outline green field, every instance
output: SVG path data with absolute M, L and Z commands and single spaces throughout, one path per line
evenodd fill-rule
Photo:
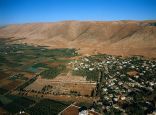
M 49 79 L 51 79 L 55 77 L 59 74 L 65 71 L 66 71 L 66 64 L 71 61 L 67 59 L 69 58 L 78 55 L 75 49 L 61 48 L 63 49 L 47 49 L 46 47 L 38 46 L 32 46 L 24 44 L 14 44 L 6 43 L 3 39 L 1 43 L 0 41 L 0 79 L 2 82 L 7 80 L 14 81 L 19 80 L 23 82 L 24 84 L 17 88 L 17 90 L 21 90 L 36 80 L 36 75 L 40 74 L 42 78 Z M 0 86 L 0 107 L 7 111 L 10 114 L 15 114 L 19 112 L 20 111 L 24 111 L 32 115 L 44 115 L 42 114 L 51 115 L 56 115 L 66 107 L 70 104 L 69 103 L 61 102 L 47 99 L 43 99 L 34 97 L 28 98 L 30 97 L 24 97 L 11 95 L 9 94 L 4 96 L 3 94 L 8 93 L 8 89 L 7 91 L 4 86 Z M 28 77 L 28 76 L 30 74 L 34 76 Z
M 65 71 L 66 71 L 66 65 L 69 61 L 70 62 L 69 58 L 78 55 L 75 49 L 62 48 L 60 49 L 47 49 L 46 47 L 38 46 L 33 46 L 25 44 L 15 44 L 7 43 L 4 39 L 0 39 L 3 42 L 0 42 L 0 79 L 5 80 L 3 79 L 11 80 L 9 81 L 19 80 L 23 82 L 23 83 L 29 79 L 30 79 L 36 75 L 36 74 L 40 74 L 42 78 L 48 79 L 52 79 L 56 77 L 59 74 Z M 5 92 L 3 88 L 0 92 L 1 92 L 2 95 L 4 91 Z M 0 88 L 3 87 L 2 85 Z
M 9 95 L 7 96 L 0 96 L 0 107 L 1 107 L 6 110 L 9 114 L 13 114 L 18 113 L 21 111 L 25 111 L 25 112 L 30 114 L 31 115 L 42 115 L 44 114 L 49 115 L 53 114 L 51 115 L 56 115 L 70 104 L 68 103 L 46 99 L 36 98 L 30 97 L 32 98 L 27 97 L 23 97 L 17 96 Z

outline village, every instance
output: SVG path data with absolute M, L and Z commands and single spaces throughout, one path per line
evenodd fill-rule
M 149 114 L 154 114 L 156 109 L 156 88 L 156 60 L 148 60 L 141 56 L 124 57 L 118 56 L 106 55 L 101 54 L 98 55 L 82 57 L 79 59 L 68 63 L 69 66 L 72 67 L 72 73 L 70 72 L 66 74 L 61 74 L 54 79 L 50 80 L 43 79 L 39 77 L 37 80 L 21 91 L 20 91 L 18 95 L 41 96 L 39 97 L 65 101 L 66 100 L 70 101 L 83 102 L 83 101 L 87 102 L 92 103 L 92 107 L 94 111 L 103 114 L 120 113 L 128 113 Z M 73 106 L 70 111 L 76 106 L 72 105 Z
M 130 114 L 134 113 L 141 114 L 154 114 L 156 109 L 156 75 L 156 59 L 149 59 L 142 56 L 130 56 L 126 57 L 104 54 L 100 54 L 83 56 L 78 54 L 77 50 L 73 49 L 57 49 L 49 50 L 43 47 L 28 46 L 25 44 L 20 45 L 16 44 L 1 44 L 0 51 L 1 68 L 0 72 L 2 73 L 0 89 L 1 87 L 1 95 L 2 107 L 12 113 L 18 113 L 23 106 L 23 105 L 19 105 L 18 101 L 2 102 L 5 100 L 14 100 L 13 97 L 17 97 L 23 101 L 30 104 L 24 104 L 24 111 L 32 114 L 37 112 L 38 105 L 40 110 L 46 113 L 51 113 L 51 110 L 47 108 L 46 111 L 43 109 L 45 105 L 52 109 L 55 109 L 55 105 L 59 104 L 61 106 L 53 113 L 57 114 L 61 112 L 66 112 L 63 110 L 67 110 L 68 106 L 71 110 L 75 107 L 77 109 L 73 111 L 78 111 L 81 107 L 86 106 L 82 109 L 86 110 L 90 108 L 97 114 L 118 114 L 116 113 L 125 114 Z M 14 102 L 17 106 L 13 111 L 11 108 Z M 77 101 L 77 104 L 72 104 Z
M 85 57 L 77 61 L 73 62 L 74 67 L 73 69 L 74 73 L 80 74 L 83 76 L 87 76 L 89 80 L 90 79 L 91 79 L 89 75 L 85 72 L 83 71 L 89 71 L 93 74 L 97 71 L 99 71 L 99 74 L 97 78 L 97 88 L 96 95 L 100 96 L 100 101 L 99 99 L 96 105 L 96 108 L 101 108 L 102 113 L 128 113 L 147 114 L 154 113 L 156 110 L 156 61 L 154 60 L 150 60 L 146 59 L 141 56 L 124 57 L 107 55 L 96 55 L 94 56 Z

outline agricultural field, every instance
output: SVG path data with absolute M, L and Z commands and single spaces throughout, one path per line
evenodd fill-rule
M 40 77 L 38 77 L 36 81 L 29 85 L 21 91 L 29 92 L 27 94 L 36 92 L 37 95 L 44 94 L 44 97 L 46 94 L 57 95 L 61 95 L 78 96 L 87 96 L 89 97 L 94 94 L 91 93 L 95 90 L 96 86 L 96 84 L 95 82 L 91 82 L 87 81 L 86 80 L 84 77 L 80 76 L 69 76 L 71 75 L 66 76 L 60 75 L 55 78 L 50 80 L 48 79 L 44 79 Z
M 37 97 L 30 99 L 28 97 L 11 95 L 15 91 L 23 90 L 26 87 L 33 83 L 37 78 L 39 75 L 42 79 L 46 79 L 49 80 L 55 78 L 55 77 L 63 72 L 65 73 L 67 72 L 67 68 L 66 67 L 67 63 L 71 61 L 71 59 L 70 58 L 78 55 L 75 49 L 47 49 L 46 47 L 38 46 L 32 46 L 25 44 L 12 44 L 2 40 L 2 42 L 0 42 L 0 110 L 7 113 L 12 114 L 14 114 L 20 112 L 20 111 L 25 112 L 32 115 L 38 113 L 36 112 L 40 112 L 37 114 L 56 114 L 62 110 L 70 104 L 68 103 L 60 102 L 42 98 L 38 99 Z M 57 108 L 55 107 L 58 106 Z
M 70 103 L 63 102 L 57 101 L 46 99 L 37 98 L 27 97 L 16 96 L 10 95 L 6 95 L 8 96 L 0 96 L 0 101 L 1 101 L 0 105 L 2 109 L 7 110 L 6 114 L 7 113 L 12 114 L 19 114 L 21 112 L 26 113 L 32 115 L 42 115 L 44 114 L 49 115 L 53 114 L 51 115 L 56 115 L 62 110 L 67 107 Z
M 48 49 L 47 47 L 37 46 L 32 46 L 25 44 L 14 44 L 2 42 L 0 44 L 0 110 L 4 112 L 15 114 L 21 111 L 32 115 L 39 114 L 37 115 L 44 114 L 57 114 L 66 107 L 72 102 L 77 101 L 84 104 L 88 103 L 93 106 L 96 111 L 103 114 L 134 114 L 132 113 L 141 114 L 146 114 L 153 113 L 156 109 L 156 59 L 148 59 L 141 56 L 132 56 L 126 57 L 116 56 L 104 54 L 100 54 L 88 56 L 83 56 L 79 55 L 75 49 L 69 49 L 65 48 L 59 49 Z
M 15 89 L 18 86 L 33 78 L 36 74 L 40 74 L 41 77 L 46 79 L 50 79 L 54 78 L 59 74 L 64 71 L 66 71 L 66 64 L 70 61 L 69 58 L 77 55 L 76 50 L 74 49 L 53 49 L 51 50 L 41 46 L 32 46 L 25 44 L 12 44 L 8 42 L 3 39 L 0 40 L 2 41 L 0 44 L 0 84 L 1 82 L 0 88 L 3 89 L 3 91 L 0 92 L 4 92 L 4 90 L 9 90 Z

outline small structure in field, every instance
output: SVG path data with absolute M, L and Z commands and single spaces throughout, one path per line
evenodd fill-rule
M 86 109 L 88 108 L 84 106 L 80 107 L 75 105 L 76 104 L 72 104 L 66 108 L 57 115 L 100 115 L 100 113 L 98 113 L 92 110 Z

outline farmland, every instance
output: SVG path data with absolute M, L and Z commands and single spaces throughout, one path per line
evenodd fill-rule
M 78 54 L 75 49 L 47 49 L 46 47 L 36 46 L 32 46 L 25 44 L 13 44 L 6 42 L 1 42 L 0 47 L 0 84 L 0 90 L 1 98 L 0 96 L 1 108 L 5 113 L 9 113 L 13 114 L 23 112 L 30 114 L 57 114 L 70 104 L 75 101 L 80 101 L 79 103 L 86 102 L 84 103 L 89 103 L 93 102 L 91 95 L 97 84 L 94 82 L 87 81 L 85 77 L 81 76 L 72 76 L 72 67 L 69 63 L 73 61 L 73 57 L 78 56 Z
M 41 98 L 37 99 L 35 97 L 31 99 L 29 99 L 27 95 L 27 97 L 19 96 L 12 95 L 13 92 L 17 90 L 17 91 L 22 90 L 27 86 L 34 82 L 37 78 L 39 75 L 43 80 L 45 79 L 49 80 L 54 78 L 58 75 L 63 72 L 66 72 L 66 64 L 71 60 L 67 58 L 69 58 L 78 55 L 75 49 L 54 49 L 50 50 L 45 47 L 37 46 L 32 46 L 25 44 L 12 44 L 7 42 L 2 40 L 1 38 L 0 47 L 0 94 L 1 110 L 7 110 L 3 112 L 14 114 L 17 113 L 21 111 L 25 111 L 25 112 L 33 115 L 39 112 L 38 114 L 56 114 L 66 107 L 69 103 L 68 104 L 63 102 L 55 101 Z M 60 106 L 57 109 L 56 106 Z M 48 109 L 45 109 L 45 105 L 46 107 Z
M 78 54 L 76 49 L 61 48 L 59 49 L 49 49 L 44 46 L 36 46 L 25 44 L 12 44 L 7 42 L 4 41 L 0 43 L 0 110 L 4 112 L 13 114 L 18 113 L 21 111 L 30 114 L 50 114 L 58 114 L 62 110 L 72 103 L 77 102 L 82 105 L 92 105 L 97 112 L 104 114 L 131 114 L 135 113 L 140 114 L 146 114 L 153 113 L 156 109 L 155 110 L 156 98 L 156 61 L 154 58 L 152 59 L 145 58 L 141 56 L 136 56 L 136 55 L 127 57 L 117 56 L 113 55 L 101 54 L 86 56 L 82 56 Z
M 0 87 L 4 89 L 9 90 L 16 88 L 16 86 L 20 85 L 21 84 L 35 76 L 35 75 L 40 73 L 40 74 L 43 78 L 50 79 L 54 78 L 55 77 L 63 71 L 67 70 L 66 69 L 66 66 L 65 66 L 68 61 L 68 59 L 66 62 L 66 58 L 74 56 L 78 55 L 77 54 L 74 49 L 56 49 L 50 50 L 44 47 L 38 46 L 32 46 L 25 44 L 12 44 L 8 43 L 2 39 L 0 40 L 2 41 L 0 44 L 0 75 L 1 83 Z M 12 85 L 15 84 L 17 85 Z
M 46 99 L 37 98 L 27 97 L 23 97 L 17 96 L 10 95 L 6 96 L 2 96 L 0 97 L 1 101 L 1 107 L 2 107 L 6 110 L 7 110 L 8 113 L 15 114 L 19 113 L 20 111 L 26 113 L 33 115 L 35 114 L 36 115 L 36 114 L 41 115 L 45 114 L 49 115 L 51 114 L 56 115 L 63 109 L 69 105 L 69 103 L 68 103 L 57 101 Z

